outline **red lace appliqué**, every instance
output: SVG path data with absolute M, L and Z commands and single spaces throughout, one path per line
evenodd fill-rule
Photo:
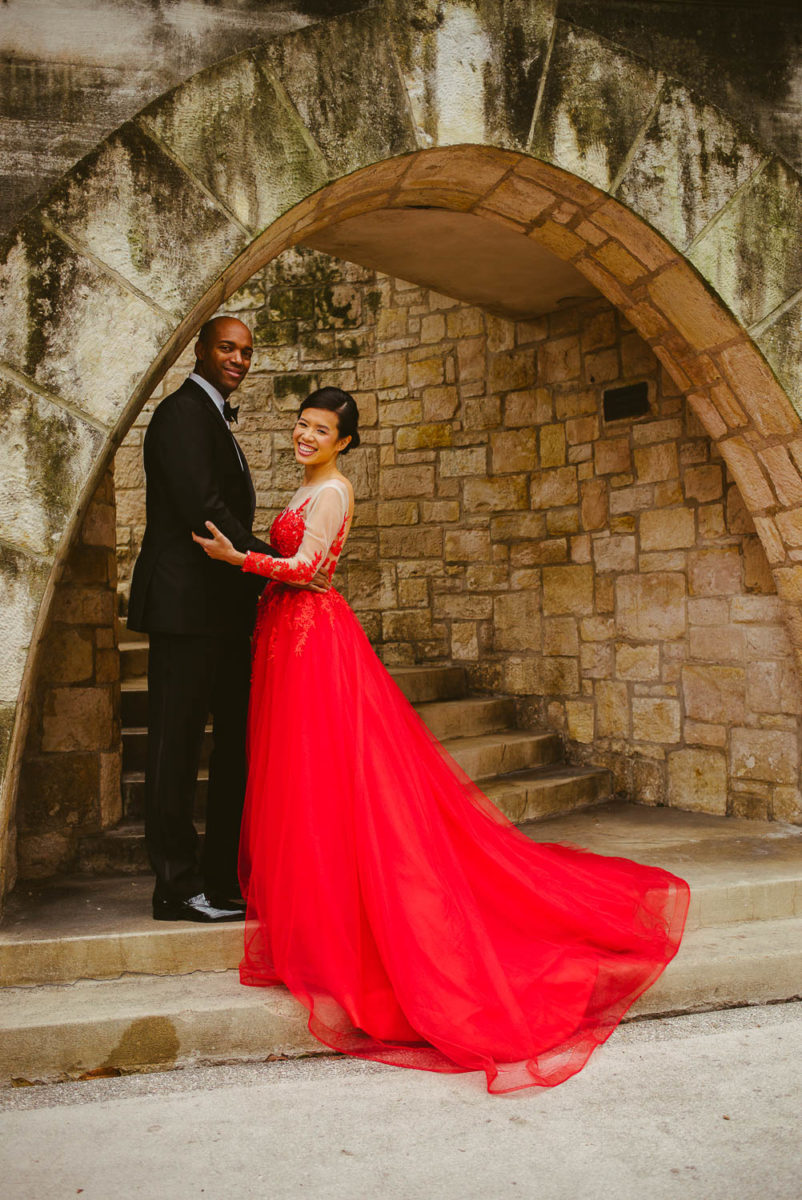
M 302 512 L 309 502 L 308 498 L 298 509 L 285 509 L 275 518 L 270 529 L 269 540 L 271 545 L 283 557 L 291 557 L 297 553 L 302 543 L 305 530 L 305 523 Z

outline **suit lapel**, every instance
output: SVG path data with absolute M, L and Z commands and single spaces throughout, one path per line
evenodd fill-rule
M 230 452 L 233 456 L 238 468 L 243 474 L 249 501 L 251 522 L 255 513 L 256 503 L 256 495 L 246 457 L 216 404 L 204 389 L 193 380 L 185 381 L 194 388 L 196 394 L 200 396 L 207 408 L 213 415 L 220 431 L 220 436 L 224 437 Z

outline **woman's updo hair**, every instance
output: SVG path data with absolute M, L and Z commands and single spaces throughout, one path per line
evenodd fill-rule
M 359 414 L 357 405 L 352 395 L 341 389 L 334 387 L 325 387 L 311 393 L 302 403 L 299 410 L 299 416 L 307 407 L 331 412 L 336 414 L 340 438 L 350 436 L 351 440 L 341 453 L 345 453 L 360 446 L 360 435 L 358 431 Z

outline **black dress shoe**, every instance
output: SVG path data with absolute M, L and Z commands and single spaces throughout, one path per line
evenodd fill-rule
M 237 910 L 244 913 L 248 904 L 238 891 L 235 892 L 211 892 L 207 893 L 207 897 L 212 905 L 220 909 Z
M 220 923 L 244 919 L 244 908 L 219 907 L 211 902 L 203 892 L 183 900 L 153 898 L 153 916 L 155 920 L 168 921 L 179 921 L 184 920 L 205 923 Z

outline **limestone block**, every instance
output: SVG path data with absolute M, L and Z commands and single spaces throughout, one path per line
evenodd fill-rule
M 20 823 L 22 828 L 37 833 L 72 826 L 92 824 L 99 817 L 100 756 L 94 752 L 78 752 L 27 756 L 23 763 L 20 779 Z
M 745 714 L 745 697 L 746 675 L 744 668 L 690 664 L 683 667 L 681 674 L 682 687 L 686 716 L 706 722 L 729 724 L 743 722 Z
M 535 659 L 536 668 L 534 686 L 532 690 L 535 694 L 547 696 L 558 695 L 577 695 L 580 691 L 580 678 L 578 660 L 573 657 L 545 657 Z
M 499 651 L 508 650 L 518 652 L 529 649 L 540 650 L 541 626 L 541 618 L 539 596 L 534 591 L 519 591 L 504 595 L 496 596 L 493 601 L 494 641 L 494 648 Z M 466 598 L 475 603 L 479 598 L 474 596 Z
M 628 691 L 626 684 L 601 679 L 596 681 L 594 688 L 597 711 L 597 737 L 628 737 L 630 730 L 630 713 Z
M 454 416 L 458 406 L 458 396 L 456 388 L 451 386 L 424 388 L 423 393 L 423 416 L 426 421 L 439 421 L 448 420 Z
M 643 741 L 648 741 L 668 744 L 678 742 L 680 734 L 680 704 L 675 700 L 665 698 L 635 697 L 632 702 L 633 739 Z
M 258 63 L 275 73 L 309 132 L 306 136 L 320 147 L 332 171 L 339 177 L 363 166 L 417 149 L 406 92 L 390 42 L 389 30 L 381 13 L 374 10 L 343 15 L 335 22 L 322 22 L 263 45 L 255 54 Z M 277 154 L 275 149 L 261 161 L 273 163 Z M 358 47 L 359 70 L 355 70 L 355 48 Z M 273 120 L 283 119 L 274 113 Z
M 609 190 L 654 102 L 662 81 L 661 76 L 645 63 L 624 53 L 594 34 L 559 20 L 537 122 L 533 131 L 531 153 L 568 171 L 604 190 Z M 612 91 L 605 82 L 610 79 L 616 79 L 616 88 Z
M 539 694 L 541 680 L 538 661 L 535 657 L 522 658 L 506 656 L 502 662 L 503 680 L 503 689 L 506 693 L 516 695 L 530 695 Z
M 85 687 L 62 687 L 53 689 L 47 695 L 42 725 L 42 750 L 46 752 L 59 752 L 77 750 L 110 749 L 113 727 L 113 714 L 109 688 Z
M 74 506 L 93 467 L 103 441 L 101 432 L 78 416 L 0 376 L 0 424 L 3 430 L 3 439 L 0 445 L 0 539 L 37 554 L 52 554 L 57 547 Z
M 640 518 L 640 528 L 641 548 L 645 551 L 657 551 L 679 549 L 693 546 L 696 540 L 695 518 L 692 510 L 685 508 L 670 508 L 644 512 Z
M 424 449 L 434 449 L 451 445 L 453 436 L 450 426 L 442 423 L 437 424 L 423 424 L 415 426 L 402 428 L 398 431 L 396 438 L 396 448 L 401 451 Z
M 620 474 L 630 471 L 631 460 L 629 440 L 624 438 L 598 440 L 594 446 L 594 454 L 595 470 L 598 475 L 609 474 Z
M 435 595 L 432 608 L 433 614 L 436 618 L 445 619 L 468 620 L 488 620 L 492 618 L 493 612 L 493 600 L 490 596 L 442 593 Z
M 731 737 L 731 768 L 734 777 L 739 779 L 760 780 L 783 784 L 798 784 L 799 746 L 797 737 L 794 733 L 774 730 L 763 730 L 748 728 L 734 728 Z
M 725 815 L 727 810 L 727 772 L 725 755 L 714 750 L 684 749 L 668 754 L 668 798 L 670 806 L 682 809 Z
M 544 519 L 542 513 L 527 512 L 492 517 L 490 523 L 490 535 L 494 543 L 536 539 L 543 538 L 545 531 Z
M 768 361 L 797 411 L 802 415 L 802 302 L 798 302 L 775 319 L 755 340 Z
M 444 382 L 444 360 L 440 357 L 414 361 L 410 361 L 408 365 L 408 377 L 409 387 L 414 390 L 426 387 L 439 385 Z
M 676 442 L 666 442 L 636 448 L 634 454 L 636 474 L 639 482 L 644 483 L 662 481 L 674 478 L 678 475 L 678 460 Z
M 716 464 L 688 468 L 683 475 L 683 484 L 685 495 L 688 499 L 695 499 L 702 503 L 719 499 L 722 495 L 723 489 L 721 465 Z
M 779 158 L 774 158 L 752 178 L 696 243 L 690 254 L 691 260 L 746 327 L 758 322 L 802 287 L 802 261 L 795 250 L 797 232 L 802 222 L 802 184 L 797 174 Z
M 581 700 L 567 700 L 566 705 L 567 731 L 569 738 L 580 743 L 589 744 L 594 741 L 595 717 L 594 707 L 592 702 Z
M 548 655 L 573 656 L 579 655 L 579 642 L 576 618 L 567 616 L 561 617 L 546 617 L 543 622 L 543 653 Z
M 538 355 L 538 378 L 542 383 L 562 384 L 580 378 L 580 359 L 579 346 L 575 336 L 558 339 L 550 339 L 541 346 Z
M 616 675 L 621 679 L 640 681 L 656 680 L 660 678 L 660 654 L 659 647 L 655 645 L 631 645 L 620 643 L 616 649 Z
M 434 467 L 423 465 L 412 466 L 388 467 L 383 469 L 381 477 L 381 486 L 383 494 L 386 498 L 421 497 L 432 495 L 434 490 Z
M 632 536 L 614 536 L 593 538 L 593 558 L 597 572 L 604 572 L 611 571 L 620 572 L 635 571 L 637 563 L 637 556 L 636 539 Z
M 499 474 L 532 470 L 536 461 L 536 434 L 534 430 L 523 430 L 519 431 L 508 431 L 491 434 L 491 455 L 492 473 Z
M 576 504 L 579 498 L 576 467 L 570 466 L 549 470 L 544 470 L 533 473 L 531 481 L 531 504 L 533 509 L 540 510 Z
M 396 529 L 385 528 L 380 531 L 380 555 L 389 559 L 408 558 L 438 557 L 442 554 L 443 536 L 441 529 L 427 529 L 419 527 L 404 527 Z
M 688 554 L 688 582 L 690 594 L 696 596 L 732 595 L 742 590 L 741 574 L 742 562 L 738 546 L 731 546 L 694 551 Z
M 775 713 L 781 710 L 781 691 L 784 663 L 772 661 L 758 661 L 747 664 L 747 689 L 746 694 L 748 707 L 751 712 Z
M 446 530 L 445 535 L 444 557 L 446 562 L 467 562 L 471 561 L 488 562 L 491 552 L 491 541 L 489 532 L 485 529 L 465 529 L 461 530 Z
M 593 613 L 593 598 L 594 574 L 591 565 L 572 565 L 543 567 L 543 611 L 545 615 L 558 615 L 562 614 L 585 615 Z
M 524 389 L 533 385 L 537 372 L 534 352 L 529 349 L 518 349 L 493 356 L 490 362 L 487 386 L 490 393 L 495 394 Z
M 423 608 L 397 611 L 383 611 L 382 616 L 382 636 L 385 641 L 417 641 L 431 638 L 433 634 L 431 613 Z
M 476 623 L 470 621 L 466 622 L 454 621 L 451 627 L 451 655 L 454 660 L 462 660 L 475 661 L 479 659 L 479 649 Z
M 476 142 L 524 149 L 528 138 L 540 75 L 546 59 L 553 18 L 553 5 L 532 4 L 525 0 L 474 0 L 469 4 L 422 5 L 414 0 L 391 0 L 391 26 L 420 141 L 424 145 L 443 145 Z
M 0 657 L 0 703 L 16 704 L 34 625 L 50 571 L 50 564 L 31 558 L 6 546 L 0 546 L 0 611 L 3 615 L 3 653 Z
M 684 575 L 677 573 L 655 572 L 644 575 L 628 575 L 617 578 L 615 582 L 616 621 L 619 634 L 637 640 L 662 640 L 683 637 L 686 627 L 686 583 Z
M 613 665 L 613 649 L 611 644 L 598 642 L 583 644 L 580 651 L 580 666 L 583 679 L 592 679 L 607 678 L 612 675 Z
M 489 479 L 466 479 L 464 485 L 464 501 L 466 513 L 474 513 L 501 511 L 527 507 L 527 477 L 523 475 L 511 475 Z
M 742 629 L 728 625 L 719 627 L 705 626 L 692 628 L 690 632 L 689 645 L 690 657 L 715 662 L 738 662 L 743 660 L 745 651 L 745 637 Z
M 765 157 L 745 131 L 739 128 L 721 110 L 700 102 L 680 83 L 671 80 L 663 88 L 660 102 L 615 195 L 636 211 L 678 248 L 686 248 L 715 215 L 758 168 Z
M 245 247 L 247 236 L 194 181 L 134 123 L 128 123 L 73 169 L 63 183 L 50 195 L 43 211 L 50 221 L 162 307 L 179 317 L 210 287 L 222 269 Z M 253 69 L 249 62 L 242 69 Z
M 584 529 L 589 531 L 603 529 L 607 522 L 608 514 L 607 486 L 605 480 L 591 479 L 582 483 L 581 490 L 581 522 Z
M 487 468 L 487 449 L 483 446 L 447 450 L 440 454 L 439 459 L 440 475 L 445 478 L 460 478 L 472 475 L 485 475 Z
M 542 468 L 560 467 L 565 463 L 566 451 L 566 429 L 564 423 L 557 423 L 542 426 L 539 432 L 539 463 Z
M 553 403 L 550 390 L 546 388 L 529 389 L 508 394 L 504 401 L 504 425 L 517 428 L 533 425 L 539 425 L 551 419 Z
M 147 367 L 151 364 L 171 332 L 171 323 L 157 310 L 38 223 L 33 217 L 19 226 L 0 268 L 0 358 L 102 425 L 112 425 Z
M 398 600 L 395 582 L 395 573 L 391 564 L 349 562 L 347 572 L 347 587 L 349 604 L 357 611 L 361 612 L 376 609 L 388 609 L 397 607 Z

